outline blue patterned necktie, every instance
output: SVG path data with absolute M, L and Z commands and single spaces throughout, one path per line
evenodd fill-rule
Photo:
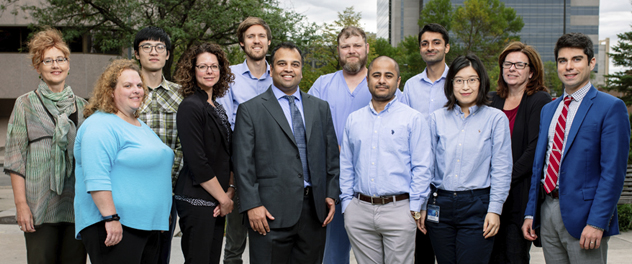
M 306 182 L 310 182 L 310 178 L 306 156 L 307 149 L 306 148 L 306 138 L 305 129 L 302 117 L 300 112 L 298 108 L 295 103 L 295 97 L 286 95 L 282 97 L 288 99 L 290 107 L 292 123 L 294 137 L 298 148 L 303 171 L 304 179 Z

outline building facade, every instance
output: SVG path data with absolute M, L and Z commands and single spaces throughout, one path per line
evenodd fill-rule
M 599 0 L 532 0 L 528 1 L 520 0 L 500 0 L 507 7 L 511 7 L 522 17 L 525 24 L 522 30 L 519 34 L 522 42 L 533 46 L 538 50 L 544 61 L 554 61 L 554 44 L 563 33 L 580 32 L 589 36 L 593 40 L 595 52 L 598 53 L 599 47 Z M 408 35 L 417 35 L 420 30 L 417 21 L 425 3 L 430 0 L 377 0 L 378 10 L 377 37 L 387 38 L 394 47 Z M 454 7 L 462 5 L 466 0 L 451 0 Z

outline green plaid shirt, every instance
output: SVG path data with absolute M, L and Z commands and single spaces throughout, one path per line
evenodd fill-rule
M 149 92 L 145 102 L 141 107 L 139 118 L 149 126 L 167 146 L 174 150 L 174 163 L 172 169 L 172 187 L 174 187 L 179 173 L 182 168 L 183 162 L 183 155 L 176 125 L 176 113 L 180 104 L 183 100 L 182 96 L 178 93 L 179 85 L 168 81 L 163 77 L 163 81 L 158 88 L 149 88 Z

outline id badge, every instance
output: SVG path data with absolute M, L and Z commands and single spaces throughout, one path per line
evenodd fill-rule
M 439 223 L 440 209 L 440 208 L 438 205 L 430 204 L 428 205 L 427 206 L 427 220 L 434 223 Z

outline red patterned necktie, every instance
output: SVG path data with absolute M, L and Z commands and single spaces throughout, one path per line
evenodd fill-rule
M 572 100 L 572 96 L 566 96 L 564 99 L 564 105 L 561 114 L 560 114 L 556 125 L 555 132 L 552 149 L 548 162 L 548 167 L 546 173 L 544 185 L 544 188 L 547 194 L 548 193 L 552 192 L 555 188 L 557 184 L 562 153 L 563 149 L 563 145 L 568 111 L 569 109 L 569 105 Z

